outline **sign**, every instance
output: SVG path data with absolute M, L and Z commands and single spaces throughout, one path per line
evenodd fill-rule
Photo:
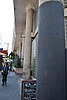
M 22 80 L 22 89 L 21 96 L 21 100 L 36 100 L 36 80 Z
M 3 48 L 0 48 L 0 50 L 3 50 Z
M 0 50 L 0 53 L 4 53 L 4 54 L 8 55 L 8 50 Z

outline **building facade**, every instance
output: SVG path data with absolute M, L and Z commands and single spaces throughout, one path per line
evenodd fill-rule
M 22 42 L 23 41 L 23 36 L 21 36 L 27 32 L 25 31 L 26 29 L 23 30 L 22 32 L 24 33 L 20 34 L 20 32 L 16 33 L 17 32 L 17 29 L 16 28 L 17 28 L 17 25 L 15 26 L 15 30 L 14 30 L 14 38 L 13 38 L 13 43 L 12 44 L 13 44 L 13 47 L 12 50 L 15 49 L 17 50 L 17 53 L 19 55 L 19 57 L 21 57 L 21 61 L 24 62 L 22 60 L 25 59 L 22 57 L 24 55 L 24 52 L 23 52 L 24 51 L 24 46 L 23 46 L 24 44 Z M 38 32 L 37 26 L 38 26 L 38 1 L 37 1 L 37 4 L 34 5 L 34 7 L 33 7 L 33 4 L 32 7 L 34 10 L 33 10 L 33 24 L 32 24 L 32 32 L 35 34 L 34 37 L 36 36 L 36 32 L 35 32 L 37 28 L 37 32 Z M 64 2 L 64 20 L 65 20 L 65 48 L 67 48 L 67 0 L 62 1 Z M 18 8 L 15 7 L 21 3 L 18 3 L 19 2 L 14 0 L 15 19 L 17 19 L 17 17 L 16 17 L 16 12 L 18 11 L 16 9 L 19 9 L 19 7 Z M 37 43 L 35 43 L 36 42 L 36 38 L 34 38 L 34 40 L 32 41 L 32 47 L 31 48 L 33 48 L 35 44 L 36 45 L 35 48 L 37 47 Z M 33 69 L 34 69 L 35 64 L 30 66 L 33 66 Z M 34 52 L 34 50 L 32 49 L 32 52 Z M 17 21 L 15 20 L 15 24 Z M 36 74 L 35 74 L 35 77 L 36 77 Z M 19 34 L 18 36 L 17 34 Z M 31 57 L 33 57 L 32 55 Z M 22 43 L 22 46 L 21 46 Z M 30 53 L 33 54 L 33 53 Z M 28 2 L 26 1 L 28 3 Z M 20 9 L 20 10 L 22 10 Z M 35 73 L 33 72 L 33 73 Z M 20 2 L 20 1 L 19 1 Z M 17 23 L 18 24 L 18 23 Z M 35 42 L 34 41 L 35 41 Z M 36 54 L 37 55 L 37 54 Z M 31 58 L 32 59 L 32 58 Z M 32 64 L 32 63 L 31 63 Z M 23 65 L 23 64 L 22 64 Z M 34 70 L 33 70 L 34 71 Z
M 39 0 L 35 0 L 36 2 L 30 0 L 26 0 L 22 2 L 22 0 L 18 1 L 19 0 L 14 0 L 15 17 L 16 35 L 14 47 L 14 49 L 16 49 L 19 56 L 23 57 L 23 79 L 30 79 L 32 75 L 35 78 L 37 78 L 37 100 L 44 100 L 42 99 L 51 100 L 65 100 L 65 48 L 67 48 L 67 8 L 66 4 L 67 0 L 63 1 L 64 0 L 59 1 Z M 24 40 L 22 36 L 22 35 L 24 35 Z M 65 28 L 65 34 L 64 31 L 64 26 Z M 22 45 L 22 46 L 20 45 L 21 43 Z M 23 16 L 24 14 L 24 18 Z M 22 9 L 24 10 L 21 10 Z

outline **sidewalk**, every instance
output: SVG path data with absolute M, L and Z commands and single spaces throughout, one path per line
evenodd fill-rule
M 8 81 L 7 86 L 3 86 L 1 85 L 2 83 L 1 84 L 2 76 L 0 74 L 0 100 L 21 100 L 21 80 L 22 76 L 21 75 L 17 75 L 13 72 L 10 72 L 8 76 Z

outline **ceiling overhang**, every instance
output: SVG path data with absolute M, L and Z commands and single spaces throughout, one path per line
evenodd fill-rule
M 15 22 L 15 29 L 16 35 L 15 46 L 16 49 L 18 42 L 21 42 L 22 34 L 24 33 L 26 25 L 26 7 L 29 5 L 31 5 L 32 8 L 36 9 L 38 0 L 14 0 L 14 8 Z

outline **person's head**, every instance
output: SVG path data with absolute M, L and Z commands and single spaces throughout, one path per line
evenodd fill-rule
M 13 51 L 14 55 L 16 55 L 16 50 Z

